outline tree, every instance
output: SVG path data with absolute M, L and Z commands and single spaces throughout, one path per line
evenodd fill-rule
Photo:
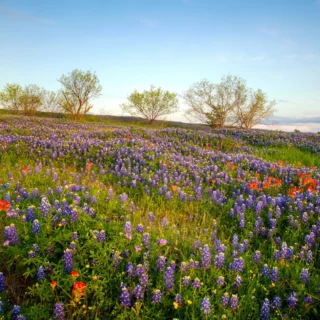
M 274 105 L 275 107 L 275 101 L 269 101 L 265 93 L 260 89 L 255 90 L 249 89 L 247 91 L 246 98 L 241 104 L 237 105 L 234 112 L 235 114 L 235 121 L 240 128 L 244 128 L 248 130 L 251 130 L 253 126 L 258 124 L 262 122 L 262 120 L 268 118 L 274 114 L 275 110 Z
M 21 110 L 21 105 L 20 98 L 23 91 L 22 87 L 20 85 L 16 84 L 6 84 L 6 85 L 1 93 L 0 91 L 0 104 L 6 109 L 16 112 Z
M 183 96 L 189 108 L 185 114 L 194 118 L 215 128 L 223 128 L 227 123 L 232 124 L 236 124 L 241 128 L 249 130 L 255 125 L 261 123 L 262 120 L 271 116 L 274 112 L 274 101 L 268 101 L 266 94 L 259 89 L 255 91 L 247 87 L 245 80 L 239 77 L 229 75 L 221 79 L 220 83 L 215 84 L 205 80 L 194 84 Z
M 21 108 L 24 114 L 25 115 L 30 116 L 34 115 L 38 111 L 42 111 L 44 107 L 44 104 L 45 90 L 36 85 L 27 85 L 23 90 L 19 98 L 21 104 Z
M 122 104 L 121 106 L 123 111 L 135 116 L 141 116 L 148 120 L 151 124 L 155 120 L 163 116 L 176 112 L 178 109 L 178 103 L 177 94 L 162 90 L 160 87 L 158 88 L 151 86 L 150 90 L 146 90 L 141 93 L 135 90 L 128 98 L 128 103 Z
M 0 102 L 5 108 L 14 112 L 21 112 L 25 115 L 29 116 L 33 115 L 38 111 L 44 110 L 45 107 L 44 100 L 46 92 L 44 89 L 36 85 L 28 85 L 24 87 L 24 88 L 17 84 L 7 84 L 4 89 L 0 94 Z
M 64 111 L 63 106 L 64 101 L 64 97 L 61 91 L 56 91 L 58 92 L 52 91 L 46 91 L 44 97 L 44 107 L 45 111 L 53 112 L 56 113 Z
M 61 91 L 64 98 L 62 105 L 63 110 L 68 113 L 72 115 L 74 120 L 82 120 L 85 114 L 87 114 L 92 108 L 91 100 L 99 96 L 101 92 L 102 88 L 97 77 L 95 73 L 88 71 L 84 72 L 76 69 L 67 75 L 62 75 L 58 81 L 62 84 L 62 89 Z
M 245 84 L 244 80 L 238 77 L 228 75 L 228 76 L 222 78 L 221 82 L 217 84 L 212 83 L 205 79 L 191 86 L 189 90 L 183 94 L 184 99 L 190 108 L 186 111 L 186 115 L 194 118 L 215 128 L 223 128 L 228 120 L 231 116 L 234 110 L 236 105 L 242 104 L 245 99 Z

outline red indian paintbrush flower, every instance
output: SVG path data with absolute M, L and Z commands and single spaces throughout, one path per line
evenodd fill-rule
M 3 210 L 3 211 L 7 211 L 9 210 L 11 205 L 10 202 L 8 202 L 4 200 L 0 200 L 0 211 Z

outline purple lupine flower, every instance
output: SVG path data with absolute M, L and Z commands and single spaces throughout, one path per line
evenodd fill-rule
M 37 255 L 33 250 L 30 250 L 28 254 L 28 258 L 30 259 L 34 259 Z
M 41 199 L 40 210 L 41 212 L 43 217 L 46 218 L 48 215 L 50 211 L 51 206 L 49 202 L 46 197 L 44 197 Z
M 73 269 L 73 260 L 72 251 L 70 249 L 66 249 L 64 252 L 63 260 L 64 268 L 65 272 L 71 272 Z
M 30 222 L 34 222 L 33 221 L 35 218 L 34 206 L 29 206 L 27 209 L 26 217 L 26 221 Z
M 148 215 L 149 222 L 153 222 L 155 220 L 155 216 L 151 211 Z
M 128 195 L 125 193 L 124 193 L 120 195 L 119 198 L 119 199 L 122 204 L 126 203 L 128 199 Z
M 73 240 L 69 245 L 68 248 L 71 250 L 76 250 L 76 244 Z
M 224 254 L 225 253 L 222 252 L 218 253 L 215 257 L 215 268 L 217 268 L 218 269 L 223 267 L 224 266 L 225 258 Z
M 137 300 L 143 301 L 144 297 L 144 289 L 141 285 L 137 285 L 132 291 L 132 293 L 136 299 Z
M 163 218 L 161 222 L 163 228 L 167 228 L 168 223 L 168 219 L 167 218 Z
M 232 244 L 233 248 L 237 249 L 238 247 L 239 242 L 238 244 L 239 240 L 239 239 L 237 234 L 235 234 L 233 235 Z
M 79 237 L 77 232 L 73 232 L 71 236 L 71 240 L 74 241 L 78 241 Z
M 302 269 L 302 271 L 300 277 L 303 283 L 306 285 L 309 283 L 309 270 L 307 269 Z
M 222 297 L 221 298 L 221 303 L 223 307 L 227 307 L 229 303 L 230 299 L 230 297 L 228 293 L 224 293 Z
M 287 300 L 287 302 L 289 309 L 295 309 L 298 301 L 297 294 L 294 292 L 292 292 Z
M 145 288 L 148 286 L 149 282 L 148 274 L 146 273 L 140 276 L 142 277 L 139 278 L 139 282 L 142 287 Z
M 4 230 L 4 236 L 5 240 L 7 240 L 9 245 L 15 245 L 19 244 L 19 240 L 18 235 L 16 228 L 14 224 L 10 224 L 10 226 L 6 226 Z
M 238 295 L 235 295 L 233 294 L 230 299 L 229 306 L 230 309 L 237 309 L 238 307 L 239 300 Z
M 32 250 L 37 254 L 39 254 L 40 250 L 40 249 L 38 244 L 33 244 L 32 246 Z
M 202 249 L 201 264 L 202 268 L 205 268 L 203 269 L 208 270 L 210 268 L 211 260 L 211 255 L 209 246 L 207 245 L 208 244 L 204 245 Z
M 78 221 L 78 212 L 76 208 L 73 208 L 70 214 L 70 221 L 75 223 L 76 222 Z
M 38 220 L 36 219 L 35 219 L 32 224 L 32 233 L 36 235 L 40 233 L 40 224 Z
M 142 264 L 138 264 L 136 268 L 135 275 L 140 276 L 144 274 L 145 270 L 144 266 Z
M 277 267 L 273 267 L 270 273 L 270 279 L 272 283 L 276 283 L 279 279 L 279 271 Z
M 124 226 L 124 229 L 127 234 L 130 234 L 132 230 L 132 227 L 130 222 L 128 221 L 127 221 Z
M 309 264 L 311 264 L 313 260 L 313 255 L 311 250 L 308 250 L 306 256 L 306 262 Z
M 128 262 L 126 266 L 127 277 L 130 278 L 134 275 L 134 267 L 132 263 L 133 262 Z
M 103 230 L 97 233 L 97 241 L 101 243 L 105 242 L 106 240 L 106 234 L 104 230 Z
M 169 265 L 172 269 L 174 272 L 176 269 L 176 262 L 172 260 L 169 264 Z
M 233 262 L 229 266 L 231 270 L 239 272 L 242 272 L 244 268 L 244 260 L 241 256 L 240 258 L 235 258 Z
M 253 261 L 255 264 L 259 264 L 261 260 L 261 252 L 259 251 L 255 251 L 255 252 L 253 256 Z
M 61 303 L 56 303 L 54 307 L 54 319 L 57 320 L 64 320 L 65 318 L 64 309 L 64 305 Z
M 152 302 L 153 304 L 160 303 L 162 298 L 162 294 L 160 290 L 156 289 L 153 291 L 154 293 L 152 297 Z
M 201 306 L 201 311 L 205 314 L 203 315 L 208 316 L 211 312 L 211 304 L 209 298 L 204 298 L 202 301 Z
M 18 305 L 14 305 L 12 311 L 12 316 L 13 320 L 17 320 L 19 315 L 21 315 L 21 307 Z
M 192 286 L 195 290 L 196 289 L 200 288 L 201 284 L 200 280 L 201 279 L 197 278 L 192 282 Z
M 160 256 L 157 260 L 157 271 L 160 272 L 164 271 L 165 269 L 166 257 L 162 256 Z
M 311 296 L 306 296 L 304 299 L 304 303 L 308 305 L 311 305 L 313 301 Z
M 268 277 L 269 275 L 269 266 L 266 264 L 264 264 L 262 268 L 262 269 L 261 273 L 263 277 Z
M 144 228 L 142 224 L 138 224 L 136 228 L 136 232 L 139 233 L 143 233 Z
M 116 252 L 113 252 L 112 256 L 113 260 L 113 266 L 116 270 L 118 268 L 120 261 L 120 255 L 118 251 L 114 251 Z
M 121 290 L 120 301 L 120 305 L 126 308 L 131 306 L 131 299 L 129 291 L 127 287 L 123 286 L 122 286 Z
M 111 186 L 108 190 L 108 199 L 109 201 L 113 199 L 114 198 L 113 194 L 113 190 Z
M 214 230 L 211 235 L 211 242 L 214 243 L 215 243 L 215 242 L 217 239 L 217 230 Z
M 294 256 L 294 250 L 292 246 L 290 246 L 287 250 L 285 257 L 286 260 L 292 260 Z
M 42 266 L 40 266 L 37 271 L 37 278 L 38 282 L 39 282 L 43 281 L 46 277 L 46 269 Z
M 236 290 L 242 285 L 242 280 L 241 276 L 237 275 L 235 279 L 235 281 L 233 285 L 233 289 Z
M 260 312 L 260 316 L 262 320 L 269 320 L 270 318 L 270 303 L 268 299 L 265 299 L 262 304 Z
M 0 293 L 5 291 L 5 277 L 3 273 L 1 271 L 0 273 Z
M 216 283 L 219 288 L 220 286 L 220 288 L 224 286 L 225 282 L 225 278 L 223 276 L 219 276 L 217 279 Z
M 201 243 L 198 239 L 197 241 L 195 241 L 193 245 L 196 250 L 200 249 L 201 245 Z
M 165 289 L 167 291 L 173 288 L 174 284 L 174 270 L 170 267 L 168 267 L 164 275 L 164 279 Z
M 281 309 L 281 298 L 278 296 L 277 296 L 273 298 L 272 305 L 273 310 L 279 309 L 277 310 Z
M 182 282 L 182 286 L 186 287 L 190 284 L 191 280 L 190 276 L 185 276 L 184 278 L 183 276 Z
M 144 233 L 142 237 L 142 242 L 145 247 L 147 247 L 149 245 L 150 237 L 149 233 Z

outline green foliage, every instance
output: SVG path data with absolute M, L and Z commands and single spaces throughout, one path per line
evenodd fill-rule
M 178 103 L 177 94 L 162 90 L 161 88 L 156 88 L 153 86 L 151 86 L 150 90 L 146 90 L 141 93 L 135 90 L 128 98 L 128 103 L 122 105 L 122 110 L 132 115 L 144 117 L 146 119 L 151 123 L 155 120 L 169 114 L 176 112 L 178 109 Z
M 98 97 L 102 91 L 102 87 L 97 76 L 94 72 L 88 71 L 83 71 L 76 69 L 70 73 L 66 75 L 62 75 L 58 81 L 62 84 L 62 89 L 61 89 L 64 99 L 62 106 L 63 109 L 66 113 L 71 114 L 74 120 L 82 120 L 85 114 L 86 114 L 91 110 L 93 106 L 91 100 Z

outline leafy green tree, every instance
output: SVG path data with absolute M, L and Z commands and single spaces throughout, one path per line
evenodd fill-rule
M 96 74 L 90 71 L 86 71 L 86 72 L 76 69 L 70 73 L 66 75 L 62 75 L 58 81 L 61 83 L 62 87 L 61 91 L 64 98 L 62 105 L 63 110 L 67 113 L 71 114 L 74 120 L 82 120 L 85 114 L 86 114 L 91 110 L 93 106 L 91 100 L 100 96 L 102 89 L 98 78 Z
M 22 94 L 23 90 L 23 89 L 20 85 L 16 84 L 6 84 L 4 88 L 0 93 L 0 104 L 6 109 L 14 112 L 21 111 L 21 103 L 20 98 Z
M 28 116 L 34 115 L 36 112 L 45 110 L 49 107 L 46 104 L 46 98 L 49 93 L 44 89 L 36 85 L 29 85 L 22 87 L 17 84 L 7 84 L 4 88 L 2 92 L 0 92 L 0 102 L 3 107 L 13 112 L 20 112 Z
M 121 106 L 123 111 L 135 116 L 139 116 L 145 118 L 151 123 L 155 120 L 163 116 L 176 112 L 178 109 L 178 101 L 177 94 L 162 90 L 160 87 L 158 88 L 151 86 L 150 90 L 146 90 L 142 92 L 135 91 L 128 96 L 128 103 L 122 104 Z

